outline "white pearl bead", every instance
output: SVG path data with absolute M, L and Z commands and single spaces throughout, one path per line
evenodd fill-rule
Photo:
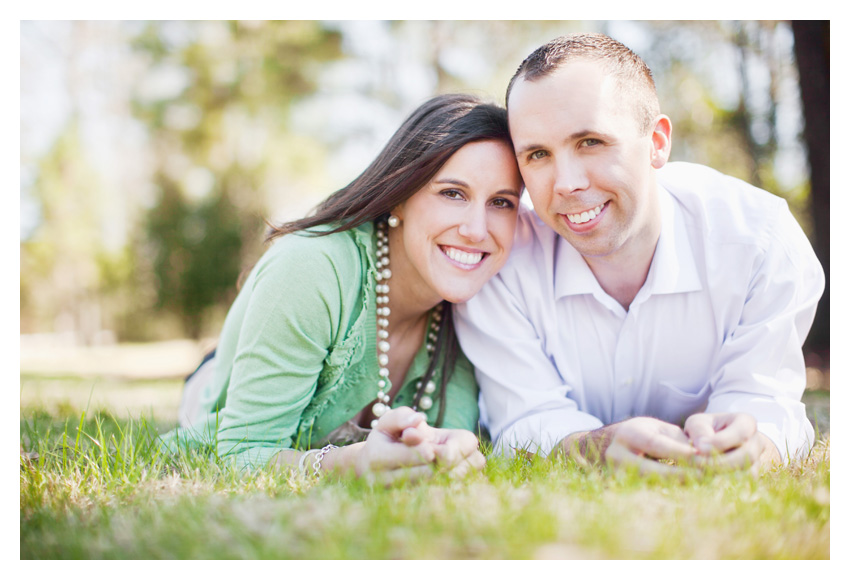
M 381 272 L 384 278 L 388 279 L 391 278 L 392 274 L 391 270 L 388 267 Z
M 425 387 L 424 391 L 429 394 L 433 393 L 436 389 L 436 384 L 432 381 L 428 381 L 428 382 Z
M 380 329 L 378 332 L 378 338 L 381 339 L 387 339 L 389 335 L 388 331 L 384 329 Z
M 388 355 L 384 354 L 380 354 L 378 358 L 380 366 L 387 366 L 389 361 Z
M 382 379 L 379 379 L 377 383 L 378 387 L 382 390 L 384 389 L 386 385 L 386 381 Z
M 384 368 L 380 368 L 382 369 L 379 369 L 379 374 L 380 376 L 385 378 L 388 377 L 389 373 L 388 369 Z
M 378 344 L 378 347 L 380 351 L 385 353 L 389 351 L 390 349 L 390 343 L 384 340 L 380 340 Z
M 430 409 L 432 407 L 433 403 L 432 399 L 428 396 L 426 395 L 421 398 L 420 403 L 419 405 L 421 409 L 426 410 Z
M 387 408 L 385 404 L 378 402 L 373 405 L 372 410 L 373 414 L 377 417 L 381 417 L 383 415 L 387 412 Z

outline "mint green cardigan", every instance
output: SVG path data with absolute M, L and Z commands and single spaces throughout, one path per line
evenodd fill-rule
M 216 367 L 213 379 L 202 394 L 201 406 L 204 416 L 194 423 L 193 432 L 178 428 L 163 439 L 202 437 L 200 431 L 217 432 L 218 456 L 233 459 L 242 466 L 263 466 L 282 449 L 320 447 L 326 444 L 330 433 L 351 419 L 376 397 L 379 365 L 376 356 L 375 243 L 373 223 L 346 231 L 319 237 L 293 233 L 278 239 L 256 264 L 227 315 L 216 353 Z M 461 353 L 446 390 L 446 408 L 442 427 L 475 430 L 478 418 L 478 391 L 471 364 Z M 422 342 L 393 406 L 412 405 L 416 382 L 424 375 L 430 358 Z M 437 403 L 426 414 L 433 425 L 440 408 Z

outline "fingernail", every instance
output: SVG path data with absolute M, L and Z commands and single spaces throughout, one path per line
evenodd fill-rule
M 416 425 L 421 422 L 426 420 L 426 416 L 420 412 L 416 412 L 408 417 L 406 423 L 408 426 L 412 426 Z
M 706 454 L 712 452 L 712 446 L 705 438 L 700 438 L 694 441 L 694 447 L 701 453 Z

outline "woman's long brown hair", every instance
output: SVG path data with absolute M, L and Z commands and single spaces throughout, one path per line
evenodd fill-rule
M 319 236 L 349 230 L 370 221 L 386 220 L 392 209 L 404 202 L 428 183 L 453 154 L 468 143 L 486 140 L 499 140 L 512 147 L 505 109 L 482 101 L 472 95 L 450 94 L 435 97 L 422 104 L 409 116 L 366 170 L 350 183 L 323 201 L 310 216 L 273 227 L 267 237 L 268 241 L 296 231 Z M 430 364 L 422 381 L 431 380 L 441 359 L 440 386 L 433 396 L 439 399 L 439 413 L 435 425 L 442 425 L 446 408 L 445 389 L 457 361 L 459 347 L 454 330 L 451 305 L 444 301 L 438 310 L 442 313 L 442 323 Z M 420 390 L 414 402 L 417 406 L 422 395 Z M 312 227 L 331 225 L 316 232 Z

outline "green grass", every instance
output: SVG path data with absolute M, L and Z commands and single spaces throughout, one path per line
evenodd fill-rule
M 71 402 L 49 406 L 22 394 L 21 446 L 32 458 L 22 459 L 20 473 L 20 559 L 184 559 L 189 558 L 362 559 L 631 558 L 830 559 L 830 474 L 829 441 L 827 436 L 807 460 L 754 477 L 739 473 L 695 475 L 682 481 L 640 477 L 634 473 L 584 470 L 567 461 L 510 460 L 489 456 L 485 471 L 456 482 L 439 475 L 430 481 L 376 487 L 350 477 L 309 480 L 298 475 L 269 471 L 244 474 L 200 455 L 163 456 L 155 445 L 156 433 L 169 423 L 162 417 L 79 409 Z M 33 389 L 31 381 L 22 379 L 22 392 Z

